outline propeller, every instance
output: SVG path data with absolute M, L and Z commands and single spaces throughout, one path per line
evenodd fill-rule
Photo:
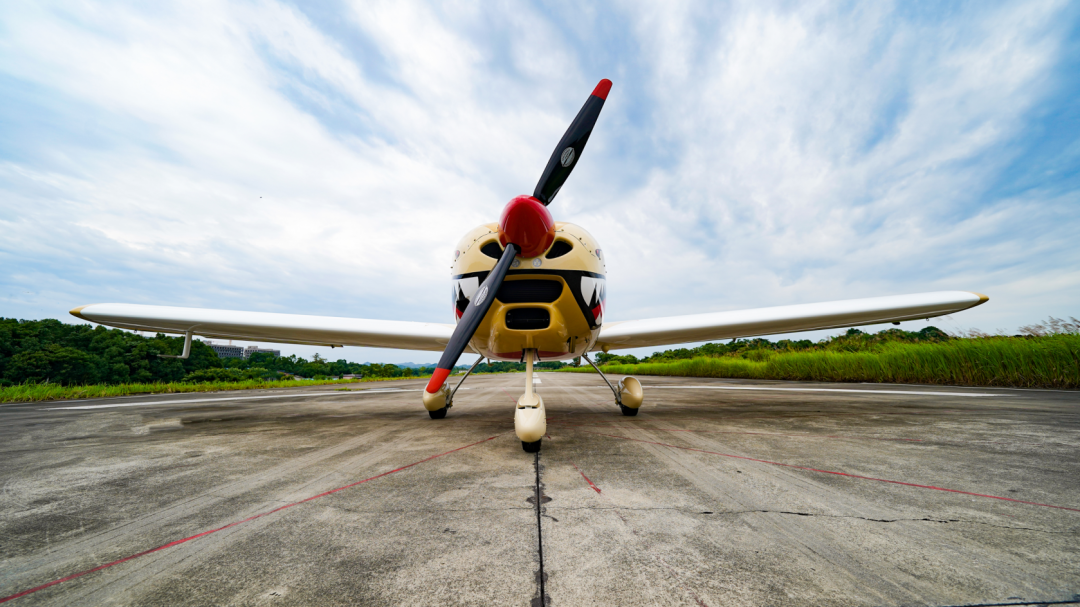
M 558 192 L 576 165 L 591 133 L 612 85 L 611 80 L 603 79 L 598 84 L 569 127 L 556 147 L 532 195 L 547 206 Z
M 550 158 L 532 196 L 519 196 L 508 202 L 501 215 L 499 225 L 499 241 L 505 248 L 494 268 L 474 294 L 459 321 L 426 388 L 426 392 L 434 394 L 439 391 L 490 308 L 497 292 L 516 256 L 535 257 L 549 248 L 554 240 L 554 221 L 547 207 L 565 182 L 579 159 L 612 85 L 611 80 L 603 79 L 597 85 L 563 136 Z

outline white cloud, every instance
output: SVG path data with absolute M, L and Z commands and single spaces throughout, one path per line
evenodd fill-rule
M 610 317 L 627 318 L 953 288 L 986 291 L 992 303 L 954 319 L 964 326 L 1012 328 L 1046 316 L 1074 313 L 1080 289 L 1075 246 L 1077 191 L 1000 192 L 1003 176 L 1020 158 L 1031 116 L 1056 99 L 1072 13 L 1060 2 L 969 7 L 949 16 L 907 15 L 903 5 L 872 4 L 839 14 L 832 4 L 786 6 L 696 3 L 541 10 L 530 6 L 361 2 L 345 5 L 332 28 L 294 6 L 268 1 L 147 5 L 85 3 L 10 5 L 1 10 L 0 72 L 10 100 L 0 118 L 39 117 L 0 150 L 0 260 L 9 270 L 0 279 L 0 315 L 59 318 L 73 305 L 106 300 L 384 318 L 449 320 L 446 283 L 450 252 L 460 233 L 495 218 L 506 199 L 531 190 L 551 149 L 597 79 L 617 73 L 615 87 L 581 165 L 553 207 L 557 218 L 579 222 L 600 239 L 609 262 Z M 386 361 L 430 356 L 380 354 Z

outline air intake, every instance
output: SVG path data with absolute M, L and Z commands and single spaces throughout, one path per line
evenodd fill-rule
M 485 255 L 495 259 L 500 259 L 503 250 L 496 241 L 491 241 L 482 246 L 480 250 Z
M 563 283 L 555 280 L 532 280 L 510 280 L 503 282 L 495 296 L 500 302 L 508 304 L 517 303 L 553 303 L 561 296 L 563 289 Z
M 507 311 L 505 318 L 507 328 L 513 330 L 535 330 L 546 329 L 550 324 L 550 314 L 548 310 L 541 308 L 518 308 Z
M 560 257 L 570 252 L 573 248 L 572 244 L 564 240 L 559 239 L 555 241 L 554 245 L 549 250 L 545 256 L 546 258 L 551 259 Z

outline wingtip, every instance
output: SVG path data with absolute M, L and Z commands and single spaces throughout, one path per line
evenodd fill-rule
M 603 100 L 605 100 L 609 93 L 613 82 L 608 79 L 602 79 L 595 88 L 591 95 L 598 97 Z
M 83 305 L 85 306 L 80 306 L 73 309 L 69 311 L 70 314 L 81 319 L 85 320 L 89 320 L 84 317 L 81 313 L 84 309 L 88 307 L 88 305 Z
M 983 294 L 976 292 L 969 292 L 979 297 L 979 301 L 974 305 L 976 306 L 980 305 L 988 301 L 989 297 Z

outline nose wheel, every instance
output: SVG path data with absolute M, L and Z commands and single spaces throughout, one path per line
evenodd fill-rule
M 522 441 L 522 447 L 525 452 L 530 453 L 538 453 L 541 449 L 542 439 L 532 442 L 528 442 Z
M 428 412 L 431 419 L 443 419 L 447 416 L 448 408 L 444 406 L 443 408 L 432 411 L 429 410 Z
M 636 416 L 639 409 L 628 407 L 620 403 L 619 406 L 621 410 L 623 416 Z

